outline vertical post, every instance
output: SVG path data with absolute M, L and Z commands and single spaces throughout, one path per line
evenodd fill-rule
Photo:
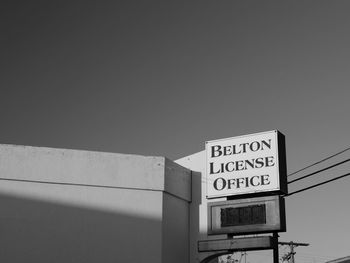
M 278 243 L 278 235 L 275 231 L 273 234 L 273 263 L 279 263 L 279 258 Z
M 293 241 L 289 242 L 291 243 L 290 248 L 291 246 L 291 262 L 294 263 L 295 263 L 294 253 L 295 255 L 294 250 L 294 246 Z
M 298 246 L 309 246 L 309 244 L 305 243 L 299 243 L 291 241 L 289 242 L 279 242 L 280 245 L 286 245 L 290 247 L 290 252 L 283 256 L 283 261 L 288 260 L 288 262 L 296 263 L 295 262 L 295 254 L 296 254 L 294 249 Z

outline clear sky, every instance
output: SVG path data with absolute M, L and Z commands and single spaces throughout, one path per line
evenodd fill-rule
M 0 67 L 1 71 L 0 86 L 0 143 L 166 156 L 175 159 L 203 150 L 205 141 L 276 129 L 286 135 L 288 171 L 292 172 L 349 146 L 350 142 L 349 102 L 350 94 L 350 1 L 244 1 L 100 1 L 96 3 L 75 1 L 0 1 Z M 306 261 L 308 254 L 330 258 L 350 255 L 349 236 L 350 209 L 348 205 L 350 178 L 345 179 L 287 198 L 287 233 L 282 235 L 281 240 L 310 243 L 310 247 L 297 249 L 298 262 L 314 262 L 312 256 Z M 324 174 L 328 178 L 348 172 L 349 165 Z

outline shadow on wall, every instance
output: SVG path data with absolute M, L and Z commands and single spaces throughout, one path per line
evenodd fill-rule
M 0 194 L 0 261 L 15 263 L 77 263 L 82 262 L 86 263 L 95 262 L 111 263 L 122 262 L 160 262 L 161 254 L 159 246 L 161 241 L 160 222 L 156 219 L 145 218 L 91 209 L 59 204 L 53 202 L 49 202 Z

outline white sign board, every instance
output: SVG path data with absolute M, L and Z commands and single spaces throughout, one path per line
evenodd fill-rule
M 211 141 L 206 142 L 206 151 L 207 159 L 206 164 L 207 198 L 221 197 L 271 191 L 285 191 L 286 187 L 286 174 L 284 136 L 277 131 L 270 131 L 261 133 Z M 281 176 L 285 177 L 281 181 Z

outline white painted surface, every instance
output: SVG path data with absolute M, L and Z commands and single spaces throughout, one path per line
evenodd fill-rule
M 1 178 L 28 180 L 63 183 L 105 186 L 114 186 L 119 187 L 161 190 L 163 189 L 163 183 L 164 158 L 160 157 L 148 157 L 133 155 L 127 155 L 112 153 L 58 149 L 42 147 L 19 146 L 13 145 L 1 145 L 0 152 L 1 156 L 0 161 L 0 170 Z M 142 173 L 142 178 L 139 177 Z
M 185 201 L 168 194 L 163 194 L 163 217 L 162 240 L 163 238 L 162 247 L 162 262 L 170 263 L 189 262 L 189 238 L 190 234 L 189 215 L 190 211 L 189 207 L 189 203 Z
M 0 145 L 0 179 L 32 181 L 65 184 L 74 184 L 90 186 L 113 187 L 122 188 L 154 190 L 159 191 L 168 191 L 173 194 L 190 201 L 190 171 L 182 167 L 163 157 L 151 157 L 113 153 L 60 149 L 41 147 L 22 146 L 12 145 Z
M 111 263 L 124 261 L 135 262 L 142 258 L 147 262 L 156 262 L 161 263 L 162 225 L 162 192 L 121 189 L 111 189 L 81 186 L 43 184 L 22 182 L 0 181 L 0 219 L 1 233 L 0 242 L 2 262 L 20 263 L 25 262 L 51 263 L 72 262 L 102 262 Z
M 219 239 L 226 238 L 226 235 L 211 236 L 207 236 L 208 230 L 207 207 L 208 201 L 206 198 L 206 181 L 205 177 L 206 157 L 206 151 L 203 151 L 187 156 L 177 160 L 175 162 L 188 169 L 192 170 L 192 201 L 190 204 L 190 257 L 191 263 L 197 263 L 212 253 L 198 253 L 198 241 L 203 240 L 215 239 Z M 214 200 L 226 200 L 226 198 L 218 198 Z
M 139 262 L 154 263 L 173 263 L 180 257 L 182 262 L 189 262 L 188 244 L 189 236 L 189 203 L 191 199 L 191 171 L 161 157 L 151 157 L 45 148 L 4 145 L 0 145 L 0 258 L 2 262 L 20 263 L 25 262 L 48 263 L 74 263 L 78 262 L 91 263 Z

